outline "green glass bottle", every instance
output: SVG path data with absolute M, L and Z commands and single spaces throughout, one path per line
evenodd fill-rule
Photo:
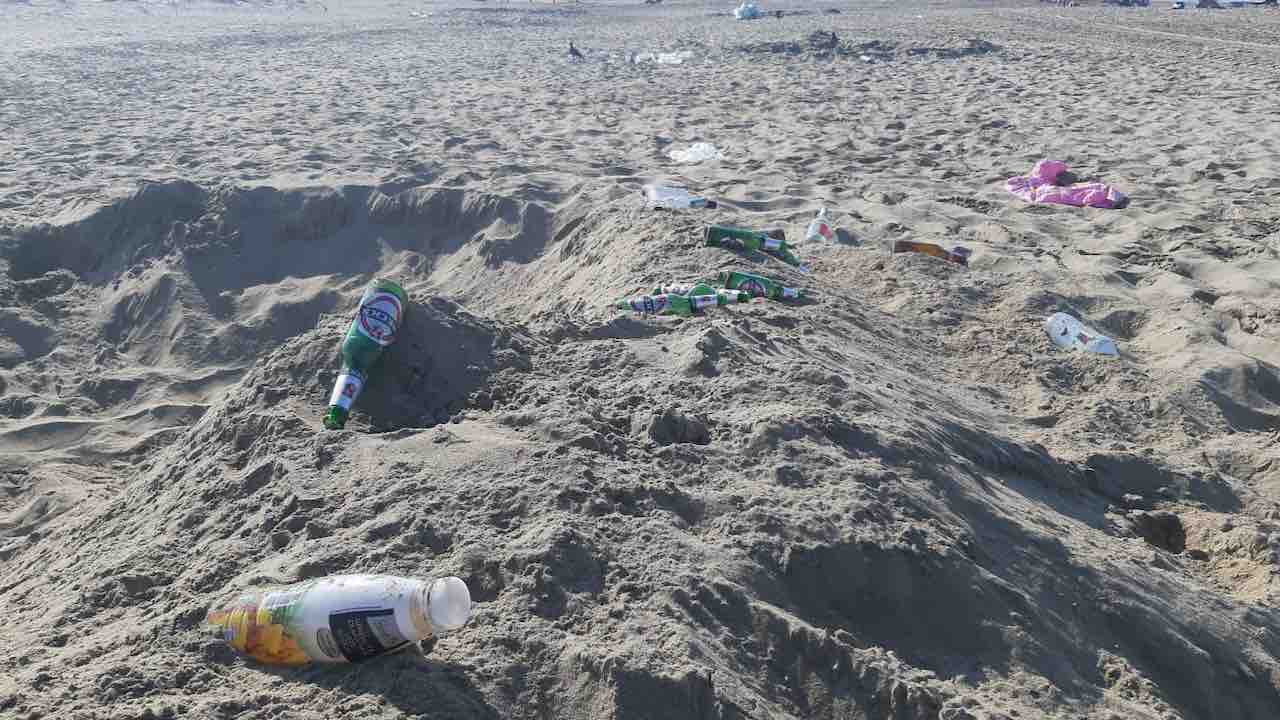
M 744 302 L 749 299 L 746 294 L 735 291 L 715 290 L 709 294 L 687 294 L 662 293 L 619 300 L 616 304 L 616 308 L 648 314 L 690 316 L 706 308 Z
M 803 296 L 803 290 L 787 287 L 775 280 L 761 276 L 737 271 L 721 271 L 718 276 L 718 282 L 726 288 L 741 291 L 752 297 L 764 297 L 775 300 L 797 300 Z
M 803 266 L 787 244 L 783 233 L 779 229 L 765 232 L 728 226 L 713 225 L 706 228 L 705 235 L 705 245 L 715 247 L 740 247 L 750 252 L 765 252 L 807 272 L 807 268 Z
M 356 314 L 346 334 L 340 349 L 342 366 L 334 387 L 323 422 L 327 429 L 343 429 L 353 404 L 363 388 L 374 365 L 384 350 L 394 342 L 401 326 L 408 300 L 405 291 L 396 283 L 386 279 L 376 279 L 366 290 L 362 297 Z

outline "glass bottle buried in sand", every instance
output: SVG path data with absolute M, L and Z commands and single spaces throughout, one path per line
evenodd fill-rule
M 743 292 L 752 297 L 763 297 L 775 300 L 797 300 L 803 297 L 803 290 L 784 286 L 776 280 L 753 274 L 735 271 L 721 271 L 718 276 L 718 282 L 726 288 Z
M 691 316 L 706 308 L 727 305 L 746 301 L 750 298 L 744 293 L 730 290 L 713 290 L 712 294 L 687 294 L 663 293 L 647 295 L 620 300 L 616 303 L 616 308 L 647 314 Z
M 341 371 L 335 383 L 323 422 L 327 429 L 343 429 L 354 402 L 363 388 L 374 365 L 384 350 L 394 342 L 401 326 L 408 296 L 397 283 L 384 279 L 377 279 L 366 289 L 354 318 L 345 336 L 340 349 L 342 361 Z
M 301 665 L 309 662 L 330 663 L 356 662 L 403 649 L 413 643 L 460 628 L 468 621 L 471 609 L 471 597 L 465 582 L 455 576 L 428 581 L 380 575 L 337 575 L 276 589 L 250 592 L 210 611 L 205 622 L 238 652 L 266 664 Z
M 892 253 L 919 253 L 929 255 L 943 259 L 949 262 L 967 266 L 969 256 L 971 252 L 968 248 L 961 246 L 956 246 L 949 251 L 937 244 L 903 240 L 899 240 L 892 243 Z
M 809 271 L 791 251 L 785 239 L 785 234 L 780 230 L 772 230 L 764 232 L 749 229 L 726 226 L 714 225 L 705 228 L 705 245 L 715 247 L 740 247 L 749 252 L 763 252 L 772 255 L 805 272 Z

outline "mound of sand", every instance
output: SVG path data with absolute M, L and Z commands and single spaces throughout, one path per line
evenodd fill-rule
M 1279 708 L 1280 350 L 1275 322 L 1279 203 L 1275 128 L 1256 92 L 1276 85 L 1259 62 L 1275 23 L 1163 15 L 1098 9 L 862 7 L 735 24 L 701 6 L 525 8 L 402 5 L 84 6 L 36 3 L 0 7 L 27 31 L 0 53 L 31 70 L 0 85 L 24 112 L 7 114 L 30 138 L 0 179 L 0 599 L 0 714 L 17 717 L 896 718 L 962 720 L 1009 718 L 1262 719 Z M 242 660 L 200 626 L 208 607 L 242 590 L 343 572 L 463 576 L 477 604 L 470 625 L 423 648 L 350 668 L 273 669 Z M 397 277 L 411 294 L 405 327 L 341 433 L 320 428 L 342 337 L 361 289 L 375 276 Z M 620 315 L 608 303 L 659 283 L 704 278 L 731 267 L 766 273 L 811 291 L 807 303 L 753 302 L 686 319 Z M 1044 154 L 1066 159 L 1082 176 L 1117 183 L 1134 201 L 1125 211 L 1025 206 L 1000 187 Z M 819 204 L 830 208 L 841 242 L 801 248 L 810 276 L 770 258 L 700 246 L 700 229 L 711 221 L 783 228 L 797 238 Z M 1051 312 L 1069 311 L 1116 338 L 1122 357 L 1112 360 L 1056 350 L 1040 325 Z M 684 182 L 722 201 L 705 214 L 644 211 L 636 189 L 654 178 Z M 637 28 L 700 51 L 681 68 L 609 62 L 636 49 Z M 971 247 L 969 268 L 884 250 L 902 237 Z M 723 159 L 672 167 L 667 148 L 713 140 Z M 1129 70 L 1026 81 L 1036 70 L 1088 61 Z M 88 129 L 101 113 L 121 121 L 118 135 Z M 1196 82 L 1171 70 L 1194 48 Z M 571 36 L 587 59 L 560 62 Z

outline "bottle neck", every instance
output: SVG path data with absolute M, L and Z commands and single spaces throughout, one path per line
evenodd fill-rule
M 417 587 L 411 592 L 410 599 L 409 618 L 413 625 L 415 636 L 412 641 L 420 641 L 437 634 L 430 620 L 430 600 L 429 595 L 430 583 L 415 580 L 414 583 Z

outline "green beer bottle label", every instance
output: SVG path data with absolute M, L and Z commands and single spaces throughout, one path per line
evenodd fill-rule
M 399 297 L 390 291 L 375 286 L 367 291 L 362 300 L 356 322 L 354 326 L 359 333 L 384 347 L 391 345 L 394 341 L 400 325 L 403 311 L 403 306 Z

